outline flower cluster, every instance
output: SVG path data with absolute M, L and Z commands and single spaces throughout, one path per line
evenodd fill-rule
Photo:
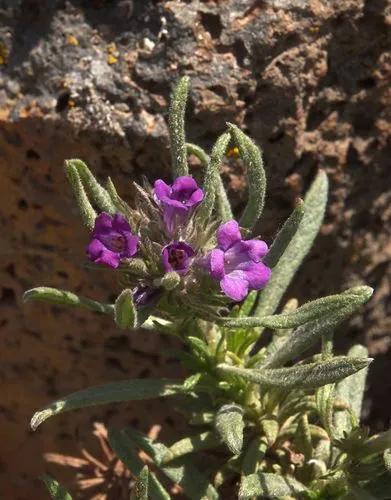
M 162 273 L 175 272 L 183 278 L 192 270 L 200 274 L 206 274 L 218 282 L 224 295 L 237 302 L 243 300 L 251 290 L 259 290 L 266 286 L 272 271 L 261 261 L 268 251 L 268 246 L 264 241 L 255 239 L 243 240 L 238 223 L 233 219 L 219 226 L 214 242 L 206 247 L 195 247 L 184 239 L 189 222 L 196 212 L 204 197 L 203 191 L 191 176 L 180 176 L 170 185 L 159 179 L 154 184 L 152 198 L 161 216 L 161 230 L 166 244 L 161 246 L 160 265 Z M 91 241 L 87 248 L 87 255 L 93 262 L 115 268 L 135 257 L 143 258 L 140 237 L 134 233 L 128 220 L 120 212 L 113 215 L 102 213 L 96 218 Z M 142 305 L 152 293 L 151 289 L 141 283 L 135 290 L 135 302 Z M 203 231 L 202 226 L 197 231 Z

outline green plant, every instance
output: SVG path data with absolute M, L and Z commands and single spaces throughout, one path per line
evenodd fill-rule
M 96 266 L 106 265 L 115 269 L 123 288 L 114 304 L 102 304 L 65 291 L 42 287 L 26 291 L 24 298 L 81 307 L 112 316 L 119 327 L 130 330 L 137 328 L 175 336 L 184 344 L 178 355 L 190 374 L 185 380 L 142 379 L 111 383 L 82 390 L 54 402 L 34 415 L 30 425 L 35 429 L 47 419 L 60 413 L 93 405 L 165 397 L 175 399 L 177 407 L 188 416 L 195 431 L 169 446 L 153 441 L 133 429 L 109 430 L 109 441 L 114 451 L 137 479 L 133 494 L 134 498 L 170 499 L 161 481 L 170 481 L 181 486 L 186 497 L 197 500 L 224 498 L 224 487 L 234 488 L 239 498 L 367 499 L 391 497 L 391 431 L 370 437 L 359 425 L 366 373 L 371 361 L 364 346 L 354 346 L 345 357 L 333 355 L 333 335 L 336 327 L 370 299 L 372 288 L 360 286 L 301 305 L 293 298 L 280 307 L 287 288 L 315 239 L 323 219 L 327 200 L 328 182 L 324 171 L 318 173 L 303 201 L 299 202 L 270 247 L 252 235 L 264 207 L 266 180 L 261 154 L 256 145 L 233 124 L 218 138 L 210 156 L 197 146 L 185 142 L 184 117 L 189 81 L 184 77 L 174 90 L 169 120 L 174 181 L 172 186 L 156 180 L 154 187 L 134 185 L 136 204 L 131 208 L 117 193 L 110 179 L 102 187 L 81 160 L 69 160 L 64 164 L 84 222 L 92 234 L 87 253 Z M 219 167 L 228 150 L 236 147 L 248 172 L 249 199 L 238 225 L 233 219 L 231 207 L 220 176 Z M 202 190 L 188 173 L 187 154 L 197 155 L 205 169 Z M 53 498 L 69 498 L 54 481 L 45 478 Z M 151 458 L 154 471 L 146 469 L 137 452 L 140 448 Z M 197 452 L 208 454 L 207 467 L 197 467 Z M 269 343 L 259 348 L 266 329 L 271 333 Z M 321 343 L 321 354 L 309 354 L 310 348 Z

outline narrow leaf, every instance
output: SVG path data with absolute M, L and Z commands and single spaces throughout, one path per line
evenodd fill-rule
M 213 432 L 209 431 L 193 436 L 184 438 L 180 440 L 175 443 L 167 450 L 167 454 L 163 457 L 161 463 L 166 464 L 179 457 L 195 452 L 207 449 L 213 448 L 220 445 L 221 441 L 219 437 Z
M 121 293 L 117 298 L 115 302 L 114 309 L 114 315 L 115 321 L 118 326 L 123 329 L 134 329 L 137 325 L 137 312 L 133 300 L 133 292 L 129 289 L 124 289 Z
M 108 192 L 100 185 L 84 162 L 78 159 L 65 160 L 65 167 L 67 172 L 72 167 L 76 169 L 79 175 L 85 189 L 95 205 L 101 210 L 113 215 L 116 211 L 116 208 Z
M 57 481 L 48 475 L 45 475 L 41 477 L 41 478 L 45 484 L 46 487 L 50 495 L 53 500 L 72 500 L 72 498 L 70 494 L 66 491 L 64 487 L 60 485 Z
M 295 446 L 299 452 L 303 453 L 305 458 L 306 462 L 312 458 L 313 452 L 312 442 L 311 435 L 311 431 L 309 425 L 308 418 L 307 414 L 304 414 L 299 417 L 298 422 L 296 433 L 294 438 L 294 442 Z
M 311 247 L 323 220 L 327 200 L 328 182 L 326 174 L 322 171 L 320 171 L 304 199 L 304 214 L 297 230 L 289 244 L 273 270 L 272 276 L 267 286 L 259 295 L 259 301 L 256 310 L 256 316 L 262 316 L 268 315 L 274 313 L 278 306 L 282 297 L 301 263 Z
M 290 496 L 297 498 L 297 495 L 306 491 L 306 487 L 291 477 L 283 477 L 276 474 L 257 472 L 259 473 L 249 475 L 242 478 L 239 493 L 239 499 L 242 500 L 254 497 L 258 497 L 266 499 Z
M 148 500 L 149 496 L 148 494 L 149 490 L 149 471 L 148 466 L 144 466 L 137 478 L 130 495 L 130 500 Z
M 362 401 L 364 397 L 365 383 L 368 371 L 363 369 L 361 372 L 346 378 L 337 385 L 336 396 L 346 402 L 350 407 L 350 408 L 358 422 L 360 421 Z M 351 431 L 351 417 L 345 412 L 336 412 L 335 419 L 335 423 L 338 430 L 339 437 L 342 437 L 343 431 Z M 358 344 L 349 349 L 348 356 L 355 358 L 360 357 L 368 356 L 368 348 Z
M 193 500 L 198 500 L 206 498 L 209 500 L 218 500 L 218 495 L 214 487 L 210 484 L 208 480 L 193 464 L 193 459 L 189 457 L 182 457 L 173 461 L 166 465 L 162 466 L 160 464 L 162 457 L 169 454 L 169 449 L 161 443 L 153 443 L 150 439 L 131 429 L 126 429 L 122 436 L 125 434 L 126 443 L 135 443 L 139 446 L 149 455 L 154 459 L 155 463 L 159 466 L 161 471 L 173 482 L 180 485 L 186 493 L 186 496 Z
M 304 205 L 303 200 L 300 199 L 297 206 L 284 224 L 271 245 L 268 253 L 263 261 L 269 268 L 274 268 L 285 251 L 299 227 L 304 215 Z
M 26 302 L 27 301 L 32 300 L 49 302 L 62 305 L 75 306 L 94 311 L 106 314 L 113 315 L 114 309 L 112 305 L 108 304 L 102 304 L 94 300 L 78 296 L 71 292 L 48 287 L 36 287 L 25 292 L 22 299 Z
M 82 390 L 71 394 L 54 402 L 45 408 L 35 413 L 31 421 L 31 428 L 34 430 L 47 419 L 55 415 L 72 410 L 92 406 L 117 402 L 150 399 L 169 396 L 182 392 L 182 385 L 178 384 L 176 380 L 160 379 L 135 379 L 123 381 L 115 382 Z
M 243 455 L 242 467 L 241 467 L 243 475 L 246 476 L 256 472 L 259 465 L 263 459 L 266 453 L 268 445 L 264 437 L 257 437 L 252 440 L 245 451 Z
M 181 78 L 175 87 L 172 94 L 168 120 L 171 148 L 172 165 L 174 177 L 188 175 L 187 152 L 185 137 L 185 116 L 186 106 L 189 90 L 189 77 L 186 76 Z
M 120 431 L 116 429 L 109 428 L 108 439 L 111 447 L 118 457 L 132 473 L 132 474 L 136 476 L 141 474 L 144 464 L 141 460 L 135 448 L 134 442 L 128 437 L 124 431 Z M 154 473 L 150 471 L 149 476 L 149 494 L 152 500 L 170 500 L 170 496 L 161 484 Z
M 216 191 L 221 180 L 220 175 L 220 167 L 230 141 L 230 133 L 223 133 L 217 140 L 212 150 L 210 161 L 206 172 L 203 186 L 204 194 L 204 199 L 200 207 L 200 214 L 203 219 L 209 219 L 212 213 L 216 200 Z
M 275 329 L 290 328 L 297 327 L 316 319 L 328 317 L 340 309 L 347 307 L 349 311 L 353 311 L 359 307 L 370 298 L 373 292 L 372 288 L 365 286 L 358 286 L 350 289 L 342 293 L 325 297 L 309 302 L 291 312 L 285 312 L 280 314 L 260 317 L 243 317 L 223 320 L 223 325 L 227 327 L 242 327 L 251 328 L 261 326 Z
M 341 294 L 337 300 L 342 300 L 343 306 L 328 312 L 325 316 L 310 321 L 298 327 L 280 348 L 280 349 L 270 356 L 264 366 L 271 367 L 278 367 L 295 358 L 307 350 L 313 345 L 324 335 L 334 330 L 337 325 L 349 317 L 356 309 L 369 300 L 373 292 L 372 288 L 364 286 L 351 289 Z
M 226 404 L 221 407 L 216 414 L 215 421 L 215 427 L 220 437 L 229 449 L 234 455 L 238 455 L 241 451 L 243 444 L 243 436 L 244 424 L 243 417 L 244 411 L 242 407 L 236 404 Z
M 271 369 L 248 369 L 221 364 L 217 367 L 220 372 L 239 376 L 265 387 L 280 387 L 286 389 L 294 388 L 298 389 L 303 388 L 311 388 L 320 387 L 326 384 L 336 382 L 368 366 L 371 361 L 371 358 L 352 358 L 340 356 L 326 362 L 320 362 L 298 365 L 289 368 Z
M 240 226 L 244 228 L 252 229 L 260 217 L 262 213 L 264 205 L 266 188 L 266 175 L 263 166 L 263 162 L 261 152 L 254 142 L 235 125 L 228 124 L 230 132 L 235 143 L 239 148 L 242 159 L 247 168 L 248 188 L 249 192 L 248 197 L 248 202 L 240 219 Z
M 72 165 L 68 165 L 66 168 L 66 174 L 69 182 L 71 186 L 83 221 L 86 226 L 90 231 L 94 228 L 95 222 L 97 215 L 89 200 L 86 192 L 84 188 L 78 172 L 76 168 Z

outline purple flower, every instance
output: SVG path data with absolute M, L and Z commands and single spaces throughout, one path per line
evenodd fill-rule
M 90 260 L 96 263 L 101 263 L 113 268 L 118 268 L 121 259 L 131 257 L 135 255 L 137 251 L 137 247 L 139 239 L 136 235 L 132 234 L 130 226 L 124 216 L 118 213 L 113 216 L 106 213 L 102 213 L 95 219 L 95 226 L 92 235 L 92 239 L 87 248 L 87 254 Z
M 179 176 L 171 186 L 160 179 L 154 182 L 154 195 L 155 199 L 163 209 L 163 218 L 169 233 L 173 234 L 177 226 L 184 225 L 196 207 L 203 199 L 203 191 L 198 186 L 195 180 L 189 176 Z
M 268 253 L 268 246 L 264 241 L 252 239 L 253 240 L 243 240 L 240 232 L 238 223 L 234 219 L 220 226 L 217 232 L 218 247 L 211 251 L 208 257 L 209 268 L 211 276 L 220 282 L 220 286 L 225 295 L 236 301 L 240 301 L 244 299 L 250 290 L 258 290 L 263 288 L 267 283 L 271 275 L 271 270 L 260 261 Z
M 162 260 L 164 269 L 166 272 L 175 271 L 179 274 L 185 274 L 189 270 L 192 259 L 195 254 L 194 250 L 191 246 L 184 242 L 174 242 L 164 247 L 162 251 Z

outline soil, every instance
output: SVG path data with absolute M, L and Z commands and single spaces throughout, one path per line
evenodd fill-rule
M 320 235 L 288 294 L 306 300 L 364 282 L 376 288 L 373 300 L 341 330 L 340 350 L 354 342 L 365 342 L 376 361 L 371 368 L 364 419 L 376 430 L 387 427 L 391 416 L 390 283 L 391 182 L 389 169 L 390 139 L 390 35 L 391 9 L 385 0 L 334 0 L 116 1 L 0 0 L 0 223 L 2 234 L 0 249 L 1 426 L 0 497 L 7 499 L 47 498 L 37 477 L 46 470 L 61 478 L 61 473 L 46 465 L 41 454 L 50 451 L 77 454 L 81 444 L 90 444 L 92 423 L 97 420 L 120 425 L 130 423 L 146 431 L 156 421 L 164 426 L 162 437 L 170 439 L 172 429 L 183 424 L 166 401 L 100 407 L 57 417 L 32 434 L 27 425 L 33 412 L 55 398 L 90 385 L 139 376 L 178 376 L 180 369 L 173 355 L 162 352 L 173 348 L 172 342 L 144 332 L 131 335 L 118 331 L 109 319 L 91 313 L 67 310 L 44 304 L 21 304 L 22 291 L 41 284 L 68 289 L 97 299 L 110 300 L 119 292 L 110 272 L 93 273 L 85 268 L 84 248 L 88 238 L 79 220 L 62 169 L 64 158 L 82 157 L 102 180 L 109 174 L 125 196 L 131 180 L 169 178 L 169 156 L 166 117 L 170 89 L 180 75 L 187 74 L 192 80 L 187 130 L 189 140 L 209 149 L 228 121 L 239 124 L 263 149 L 269 184 L 267 206 L 259 229 L 269 242 L 291 210 L 297 197 L 303 194 L 319 168 L 325 169 L 331 181 L 329 209 Z M 246 199 L 246 183 L 239 162 L 227 159 L 223 175 L 238 212 Z

